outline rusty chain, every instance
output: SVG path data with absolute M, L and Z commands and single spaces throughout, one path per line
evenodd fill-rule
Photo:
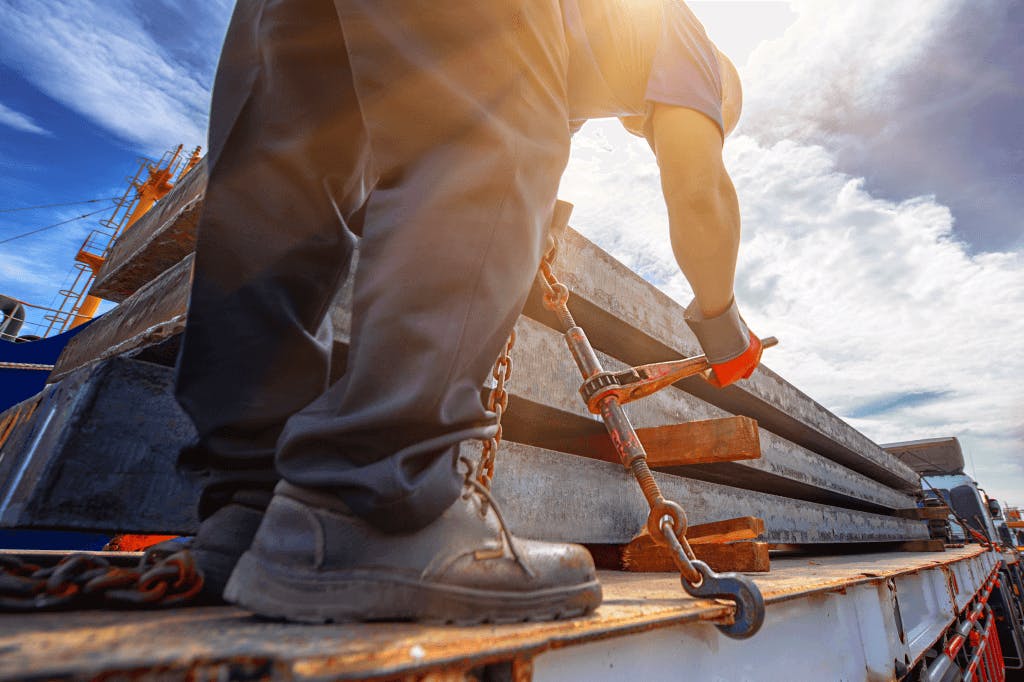
M 509 395 L 505 386 L 511 377 L 513 369 L 513 361 L 511 353 L 515 344 L 516 336 L 515 328 L 513 328 L 506 343 L 495 362 L 491 374 L 496 384 L 491 388 L 487 402 L 487 409 L 495 413 L 497 430 L 494 436 L 484 441 L 476 475 L 479 482 L 489 490 L 493 479 L 495 460 L 503 434 L 501 421 L 509 403 Z
M 201 592 L 204 582 L 202 574 L 188 549 L 177 543 L 162 543 L 147 550 L 135 568 L 116 567 L 99 554 L 79 553 L 66 556 L 53 566 L 44 568 L 9 555 L 0 556 L 0 611 L 34 611 L 92 607 L 154 607 L 179 605 L 193 601 Z
M 673 560 L 684 579 L 692 585 L 699 586 L 704 578 L 694 565 L 696 558 L 686 538 L 687 523 L 685 512 L 680 505 L 665 499 L 646 462 L 646 455 L 637 441 L 629 459 L 623 458 L 623 463 L 632 471 L 651 509 L 647 524 L 648 531 L 657 544 L 669 549 Z M 585 337 L 576 324 L 567 305 L 569 294 L 568 288 L 558 280 L 552 269 L 552 265 L 558 254 L 558 241 L 550 238 L 549 247 L 542 260 L 538 279 L 544 288 L 543 305 L 557 316 L 567 337 L 576 329 L 585 342 Z M 610 398 L 602 402 L 602 416 L 609 430 L 621 431 L 624 425 L 616 415 L 610 413 L 605 404 Z M 581 370 L 585 374 L 584 365 L 578 356 L 578 350 L 570 341 L 570 348 Z M 629 442 L 636 439 L 622 438 L 618 442 Z M 626 433 L 633 431 L 631 425 Z

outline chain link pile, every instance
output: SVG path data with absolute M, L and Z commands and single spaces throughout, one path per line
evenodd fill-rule
M 179 543 L 162 543 L 147 550 L 135 568 L 116 567 L 99 554 L 79 553 L 66 556 L 53 566 L 44 568 L 10 555 L 0 555 L 0 611 L 34 611 L 100 607 L 177 606 L 193 601 L 201 592 L 204 581 L 189 550 Z

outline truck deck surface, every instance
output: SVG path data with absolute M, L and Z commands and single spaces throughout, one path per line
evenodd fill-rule
M 984 579 L 996 561 L 979 546 L 968 546 L 939 553 L 891 553 L 775 558 L 770 573 L 753 575 L 768 604 L 766 628 L 751 640 L 735 642 L 720 636 L 711 626 L 671 627 L 729 617 L 729 606 L 686 596 L 676 575 L 601 571 L 605 603 L 590 617 L 548 623 L 466 627 L 445 627 L 400 623 L 306 626 L 261 620 L 228 605 L 145 611 L 88 611 L 0 615 L 0 679 L 91 678 L 95 676 L 192 676 L 198 679 L 250 677 L 254 679 L 369 679 L 414 676 L 427 671 L 458 672 L 493 662 L 517 660 L 541 673 L 547 659 L 600 639 L 604 648 L 616 646 L 608 638 L 649 635 L 666 628 L 694 633 L 712 651 L 769 645 L 773 626 L 784 627 L 782 616 L 789 605 L 807 602 L 811 612 L 833 595 L 846 595 L 848 590 L 865 586 L 895 593 L 897 581 L 925 573 L 939 575 L 925 592 L 936 593 L 936 585 L 949 585 L 946 607 L 938 609 L 938 620 L 953 619 L 959 591 L 968 592 L 968 583 Z M 578 661 L 546 676 L 557 679 L 580 665 Z M 913 624 L 904 613 L 900 627 L 913 640 Z M 921 599 L 901 592 L 902 599 L 913 602 Z M 656 647 L 646 649 L 656 658 Z

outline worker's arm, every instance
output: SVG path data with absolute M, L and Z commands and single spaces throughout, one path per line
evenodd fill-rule
M 735 190 L 722 160 L 722 133 L 712 120 L 695 110 L 658 104 L 653 112 L 653 137 L 670 224 L 671 240 L 675 258 L 692 287 L 701 311 L 708 317 L 717 316 L 727 309 L 733 298 L 733 283 L 740 236 L 739 208 Z
M 760 344 L 739 316 L 733 297 L 733 284 L 740 237 L 740 217 L 736 192 L 722 160 L 723 133 L 710 118 L 692 109 L 656 104 L 653 115 L 653 141 L 669 216 L 671 241 L 676 260 L 694 291 L 695 301 L 687 310 L 687 320 L 716 371 L 712 383 L 723 386 L 750 375 L 760 360 Z

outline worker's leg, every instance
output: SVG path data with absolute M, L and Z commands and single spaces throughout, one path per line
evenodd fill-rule
M 225 598 L 262 615 L 305 621 L 365 619 L 424 619 L 465 623 L 546 619 L 586 613 L 600 603 L 601 593 L 591 558 L 583 546 L 515 539 L 505 527 L 487 490 L 474 477 L 472 463 L 452 452 L 458 440 L 491 434 L 493 420 L 480 403 L 480 387 L 516 316 L 537 267 L 558 181 L 567 156 L 563 39 L 557 1 L 417 2 L 410 0 L 338 0 L 360 101 L 381 180 L 369 202 L 356 282 L 352 339 L 346 378 L 288 423 L 280 441 L 278 463 L 283 476 L 249 550 L 241 557 L 225 590 Z
M 382 529 L 407 530 L 427 525 L 456 499 L 463 481 L 453 467 L 455 444 L 465 439 L 493 435 L 493 415 L 485 410 L 479 397 L 482 385 L 523 304 L 537 270 L 569 142 L 565 96 L 565 44 L 557 2 L 414 2 L 410 0 L 337 0 L 360 103 L 381 181 L 368 203 L 355 289 L 353 327 L 347 374 L 323 396 L 289 421 L 279 443 L 278 469 L 289 482 L 332 492 L 356 513 Z
M 209 179 L 199 230 L 191 304 L 178 372 L 177 397 L 198 427 L 199 446 L 183 454 L 182 464 L 207 474 L 201 512 L 203 518 L 222 507 L 236 491 L 270 490 L 277 478 L 273 465 L 275 444 L 285 420 L 327 389 L 332 345 L 329 326 L 320 324 L 348 265 L 354 242 L 343 221 L 363 202 L 368 151 L 337 16 L 332 0 L 257 0 L 238 3 L 227 36 L 215 83 L 210 124 Z

